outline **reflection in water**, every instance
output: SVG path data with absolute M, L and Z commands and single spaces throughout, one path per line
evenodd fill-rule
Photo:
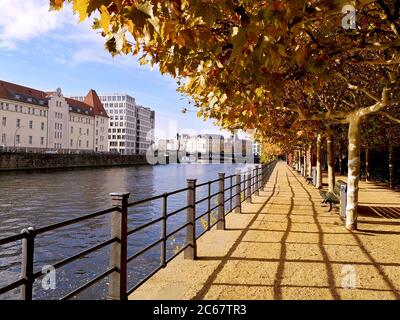
M 114 168 L 31 172 L 12 172 L 0 174 L 0 238 L 19 233 L 21 229 L 30 226 L 39 227 L 63 221 L 110 207 L 111 201 L 109 194 L 113 192 L 131 192 L 130 202 L 186 187 L 186 179 L 191 178 L 198 179 L 198 183 L 216 179 L 218 171 L 231 175 L 238 166 L 233 164 L 172 164 L 165 166 L 141 166 Z M 68 257 L 108 239 L 110 234 L 110 214 L 38 236 L 35 240 L 35 271 L 41 270 L 44 265 L 50 265 L 61 259 Z M 106 247 L 57 270 L 55 290 L 44 291 L 41 286 L 41 279 L 37 280 L 34 286 L 34 299 L 53 299 L 61 297 L 107 269 L 108 263 L 109 248 Z M 21 242 L 0 246 L 0 287 L 18 279 L 20 272 Z M 160 246 L 155 247 L 129 264 L 129 284 L 131 287 L 160 264 Z M 129 229 L 155 219 L 161 215 L 161 199 L 129 209 Z M 160 238 L 162 224 L 156 224 L 130 236 L 128 255 L 131 255 Z M 78 296 L 78 298 L 106 298 L 108 278 L 96 285 Z M 168 213 L 186 206 L 186 194 L 182 193 L 168 198 Z M 168 240 L 168 257 L 183 244 L 185 234 L 184 230 Z M 175 230 L 184 223 L 186 216 L 185 211 L 168 219 L 168 233 Z M 0 297 L 0 299 L 18 298 L 18 290 Z M 207 188 L 198 189 L 197 200 L 207 195 Z M 207 210 L 207 202 L 198 207 L 197 216 Z M 212 188 L 213 194 L 217 189 L 216 183 Z M 198 235 L 202 229 L 198 222 Z M 211 206 L 215 205 L 213 198 Z

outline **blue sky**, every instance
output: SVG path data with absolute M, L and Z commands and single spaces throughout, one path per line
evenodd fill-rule
M 136 57 L 128 56 L 121 56 L 113 59 L 110 54 L 104 50 L 104 40 L 97 32 L 91 29 L 91 22 L 78 23 L 77 17 L 73 15 L 72 10 L 68 7 L 61 12 L 49 12 L 48 7 L 49 0 L 0 0 L 0 79 L 47 91 L 61 87 L 65 95 L 85 95 L 91 87 L 100 93 L 111 93 L 118 92 L 127 93 L 136 98 L 137 103 L 151 108 L 156 111 L 156 136 L 173 136 L 177 130 L 196 134 L 209 132 L 216 133 L 220 130 L 214 126 L 212 121 L 204 121 L 196 117 L 195 109 L 188 107 L 187 101 L 176 90 L 175 80 L 168 76 L 161 76 L 157 70 L 151 71 L 148 66 L 139 66 Z M 192 111 L 183 115 L 181 111 L 185 107 Z

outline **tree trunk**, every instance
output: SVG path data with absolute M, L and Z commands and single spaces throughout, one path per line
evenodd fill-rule
M 316 163 L 317 175 L 316 188 L 321 189 L 322 187 L 322 166 L 321 161 L 322 163 L 322 157 L 321 142 L 322 138 L 320 133 L 318 133 L 317 138 L 317 156 Z
M 306 177 L 307 175 L 307 167 L 308 169 L 307 164 L 307 149 L 305 148 L 303 152 L 304 152 L 304 155 L 303 160 L 304 164 L 303 167 L 304 165 L 303 176 Z
M 393 147 L 392 143 L 389 143 L 389 159 L 388 157 L 389 163 L 389 188 L 392 189 L 394 188 L 394 173 L 393 156 Z
M 342 146 L 340 143 L 339 148 L 339 171 L 341 175 L 343 174 L 342 161 L 343 157 Z
M 332 132 L 330 128 L 328 128 L 327 131 L 327 154 L 328 174 L 328 189 L 330 192 L 334 192 L 335 180 L 335 165 L 334 148 L 333 141 Z
M 311 143 L 308 147 L 307 155 L 308 159 L 308 172 L 307 174 L 310 178 L 312 175 L 312 145 Z
M 365 181 L 368 182 L 369 182 L 370 178 L 370 168 L 369 164 L 370 156 L 369 158 L 370 152 L 369 154 L 369 149 L 368 146 L 365 150 Z
M 359 179 L 360 177 L 360 125 L 361 121 L 360 117 L 354 116 L 350 119 L 348 133 L 349 146 L 348 144 L 348 175 L 347 196 L 346 219 L 346 228 L 349 230 L 357 230 L 358 202 Z

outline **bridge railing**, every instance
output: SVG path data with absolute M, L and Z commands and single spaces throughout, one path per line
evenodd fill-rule
M 81 258 L 106 247 L 110 247 L 109 265 L 106 270 L 84 284 L 65 295 L 60 299 L 69 299 L 75 297 L 82 292 L 105 278 L 109 276 L 108 299 L 125 299 L 157 272 L 166 266 L 170 261 L 183 252 L 185 259 L 197 259 L 197 240 L 215 226 L 217 230 L 225 230 L 225 216 L 234 211 L 240 214 L 243 201 L 251 202 L 252 195 L 258 195 L 266 183 L 275 166 L 276 160 L 264 165 L 259 165 L 244 172 L 237 170 L 234 175 L 227 176 L 223 173 L 219 173 L 217 179 L 198 184 L 192 179 L 187 179 L 187 187 L 167 193 L 128 203 L 130 193 L 111 193 L 112 207 L 108 209 L 36 229 L 32 227 L 23 229 L 20 234 L 0 239 L 0 246 L 21 241 L 22 250 L 21 267 L 21 275 L 19 279 L 0 288 L 0 296 L 10 291 L 20 288 L 20 298 L 24 300 L 33 300 L 33 285 L 36 280 L 44 276 L 43 271 L 34 271 L 35 253 L 35 237 L 61 228 L 103 216 L 110 215 L 111 229 L 111 236 L 106 240 L 96 245 L 55 263 L 51 266 L 56 270 Z M 161 245 L 160 265 L 132 287 L 128 289 L 128 263 L 157 246 Z M 162 200 L 161 216 L 146 223 L 128 230 L 128 209 L 151 202 L 156 200 Z M 162 225 L 160 238 L 141 249 L 133 255 L 128 256 L 128 237 L 158 223 Z M 167 240 L 182 230 L 186 230 L 185 244 L 170 256 L 167 255 Z M 168 213 L 168 199 L 172 196 L 186 192 L 186 202 L 184 206 Z M 171 232 L 167 232 L 168 219 L 182 212 L 186 212 L 186 222 Z M 197 235 L 196 225 L 199 221 L 205 219 L 205 229 Z M 197 200 L 196 196 L 200 188 L 206 188 L 206 196 Z M 197 211 L 202 203 L 206 203 L 206 210 L 197 215 Z M 217 200 L 215 206 L 210 202 L 213 198 Z M 217 215 L 216 219 L 211 219 L 216 209 Z M 217 191 L 212 193 L 213 185 L 217 187 Z

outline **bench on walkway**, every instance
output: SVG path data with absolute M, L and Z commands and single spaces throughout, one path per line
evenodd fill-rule
M 308 184 L 312 184 L 313 182 L 313 177 L 311 176 L 307 176 L 305 179 L 307 183 Z
M 329 204 L 330 208 L 328 212 L 331 212 L 333 208 L 333 207 L 337 207 L 335 206 L 340 203 L 340 183 L 337 182 L 335 183 L 334 192 L 325 191 L 321 190 L 319 191 L 321 196 L 323 200 L 322 203 L 327 204 Z

